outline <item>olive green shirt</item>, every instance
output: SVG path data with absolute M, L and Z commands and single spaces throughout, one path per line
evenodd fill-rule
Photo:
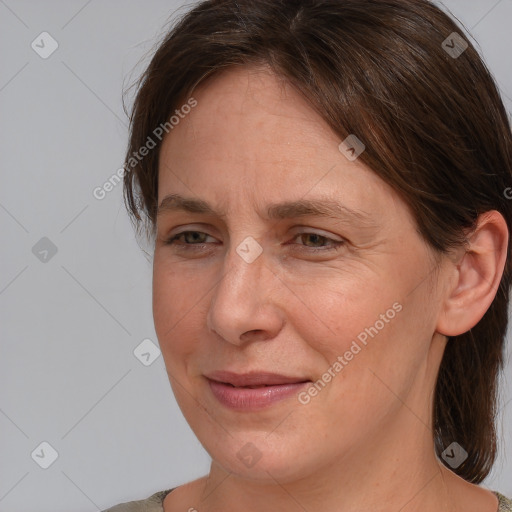
M 146 499 L 119 504 L 101 512 L 163 512 L 163 501 L 167 494 L 174 489 L 170 489 L 168 490 L 160 491 L 152 495 Z M 512 500 L 509 499 L 497 492 L 493 493 L 498 497 L 499 505 L 497 512 L 512 512 Z

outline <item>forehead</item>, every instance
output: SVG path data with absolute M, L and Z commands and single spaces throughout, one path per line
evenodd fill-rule
M 169 134 L 166 139 L 175 139 L 177 148 L 183 144 L 194 144 L 196 151 L 206 150 L 211 145 L 217 145 L 220 141 L 235 148 L 243 148 L 244 158 L 258 158 L 260 145 L 266 142 L 265 152 L 274 147 L 282 153 L 286 153 L 286 148 L 300 145 L 304 149 L 339 143 L 338 138 L 306 100 L 287 80 L 276 75 L 266 67 L 256 66 L 231 68 L 212 76 L 194 90 L 193 95 L 198 105 Z M 237 151 L 233 151 L 231 156 L 236 156 Z
M 159 185 L 159 205 L 164 196 L 173 193 L 202 198 L 224 210 L 227 203 L 242 201 L 263 208 L 263 197 L 266 203 L 278 203 L 284 199 L 292 200 L 330 195 L 343 201 L 348 208 L 373 211 L 378 215 L 389 210 L 389 201 L 396 201 L 392 189 L 371 170 L 359 161 L 350 162 L 339 150 L 340 139 L 321 117 L 291 85 L 265 68 L 243 68 L 231 69 L 212 77 L 193 92 L 197 104 L 189 114 L 185 115 L 164 140 L 161 151 Z
M 276 74 L 268 65 L 253 65 L 234 66 L 214 74 L 199 84 L 194 91 L 194 97 L 207 97 L 211 104 L 216 97 L 218 105 L 223 112 L 226 106 L 231 111 L 237 107 L 243 107 L 248 102 L 256 104 L 264 111 L 270 114 L 284 115 L 296 112 L 299 107 L 310 109 L 307 103 L 286 78 Z

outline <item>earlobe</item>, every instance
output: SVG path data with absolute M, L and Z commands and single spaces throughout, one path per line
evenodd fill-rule
M 506 221 L 498 211 L 493 210 L 480 215 L 476 228 L 468 237 L 467 249 L 461 253 L 461 258 L 451 264 L 450 269 L 453 273 L 453 284 L 447 289 L 438 320 L 436 331 L 447 336 L 454 336 L 462 334 L 475 326 L 483 316 L 493 301 L 499 286 L 506 262 L 509 235 Z

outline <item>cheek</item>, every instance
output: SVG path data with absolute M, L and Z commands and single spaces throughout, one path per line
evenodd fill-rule
M 425 305 L 420 304 L 420 296 L 405 296 L 403 283 L 390 286 L 389 280 L 375 276 L 373 280 L 362 281 L 343 279 L 326 283 L 320 288 L 317 281 L 310 288 L 302 287 L 299 299 L 289 300 L 290 308 L 295 308 L 291 315 L 299 341 L 308 345 L 315 372 L 315 386 L 301 397 L 303 404 L 314 400 L 319 408 L 326 407 L 325 414 L 329 415 L 328 409 L 334 402 L 342 407 L 333 415 L 349 413 L 356 419 L 368 409 L 384 413 L 387 407 L 396 402 L 392 389 L 401 395 L 410 385 L 428 351 L 430 334 L 426 325 L 421 326 L 415 319 L 420 312 L 425 317 Z M 323 395 L 317 402 L 315 397 Z
M 194 353 L 198 342 L 197 329 L 204 324 L 205 292 L 202 284 L 197 284 L 198 275 L 188 277 L 175 266 L 165 266 L 155 257 L 153 272 L 153 289 L 152 293 L 153 309 L 153 317 L 155 329 L 168 371 L 173 368 L 177 369 L 185 364 L 190 354 Z
M 358 340 L 362 343 L 373 335 L 387 329 L 389 323 L 393 322 L 397 312 L 392 305 L 398 302 L 399 295 L 393 292 L 392 287 L 384 286 L 385 278 L 359 269 L 359 272 L 348 275 L 333 272 L 330 278 L 316 276 L 312 276 L 308 284 L 304 282 L 299 286 L 291 280 L 286 283 L 286 289 L 292 292 L 287 294 L 286 300 L 288 315 L 299 336 L 316 350 L 331 360 L 349 350 L 353 341 Z M 337 274 L 336 279 L 331 277 Z
M 416 292 L 408 297 L 407 309 L 402 303 L 408 283 L 397 281 L 391 272 L 379 271 L 361 263 L 345 261 L 341 266 L 295 263 L 282 266 L 279 279 L 271 277 L 265 290 L 272 299 L 271 307 L 281 311 L 286 321 L 285 332 L 277 333 L 278 337 L 291 338 L 307 350 L 313 358 L 311 367 L 323 373 L 340 356 L 345 356 L 349 363 L 353 358 L 371 365 L 382 365 L 386 359 L 400 360 L 408 356 L 402 341 L 413 338 L 413 326 L 403 319 L 413 316 L 415 310 L 423 317 L 422 306 L 415 303 Z M 188 362 L 196 353 L 211 350 L 206 323 L 209 306 L 219 275 L 214 269 L 199 269 L 168 262 L 156 252 L 153 271 L 153 313 L 155 328 L 164 357 L 175 368 Z

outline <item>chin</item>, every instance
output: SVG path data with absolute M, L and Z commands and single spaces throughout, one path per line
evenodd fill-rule
M 333 453 L 333 448 L 315 444 L 315 436 L 311 436 L 311 429 L 295 419 L 293 425 L 285 418 L 289 415 L 277 406 L 248 414 L 226 410 L 222 407 L 199 397 L 203 397 L 199 389 L 187 392 L 177 386 L 174 390 L 178 404 L 187 422 L 202 445 L 214 462 L 226 471 L 240 478 L 263 483 L 285 483 L 299 480 L 318 470 Z M 190 396 L 197 396 L 199 400 L 194 400 Z M 316 439 L 322 444 L 321 436 Z
M 238 431 L 231 436 L 227 434 L 215 436 L 219 432 L 210 430 L 209 432 L 198 430 L 198 437 L 212 459 L 226 471 L 240 478 L 268 484 L 283 483 L 295 481 L 305 477 L 308 472 L 313 472 L 316 461 L 310 460 L 304 446 L 312 448 L 311 439 L 301 439 L 288 436 L 286 438 L 274 437 L 266 432 L 244 432 Z
M 238 458 L 238 450 L 233 452 L 233 447 L 229 446 L 225 452 L 220 452 L 217 445 L 216 453 L 212 453 L 214 460 L 228 472 L 240 478 L 263 483 L 265 484 L 285 483 L 299 479 L 302 475 L 301 468 L 297 466 L 297 455 L 278 452 L 270 452 L 265 448 L 262 452 L 262 456 L 253 466 L 250 462 L 246 464 Z M 301 460 L 301 465 L 307 461 Z

